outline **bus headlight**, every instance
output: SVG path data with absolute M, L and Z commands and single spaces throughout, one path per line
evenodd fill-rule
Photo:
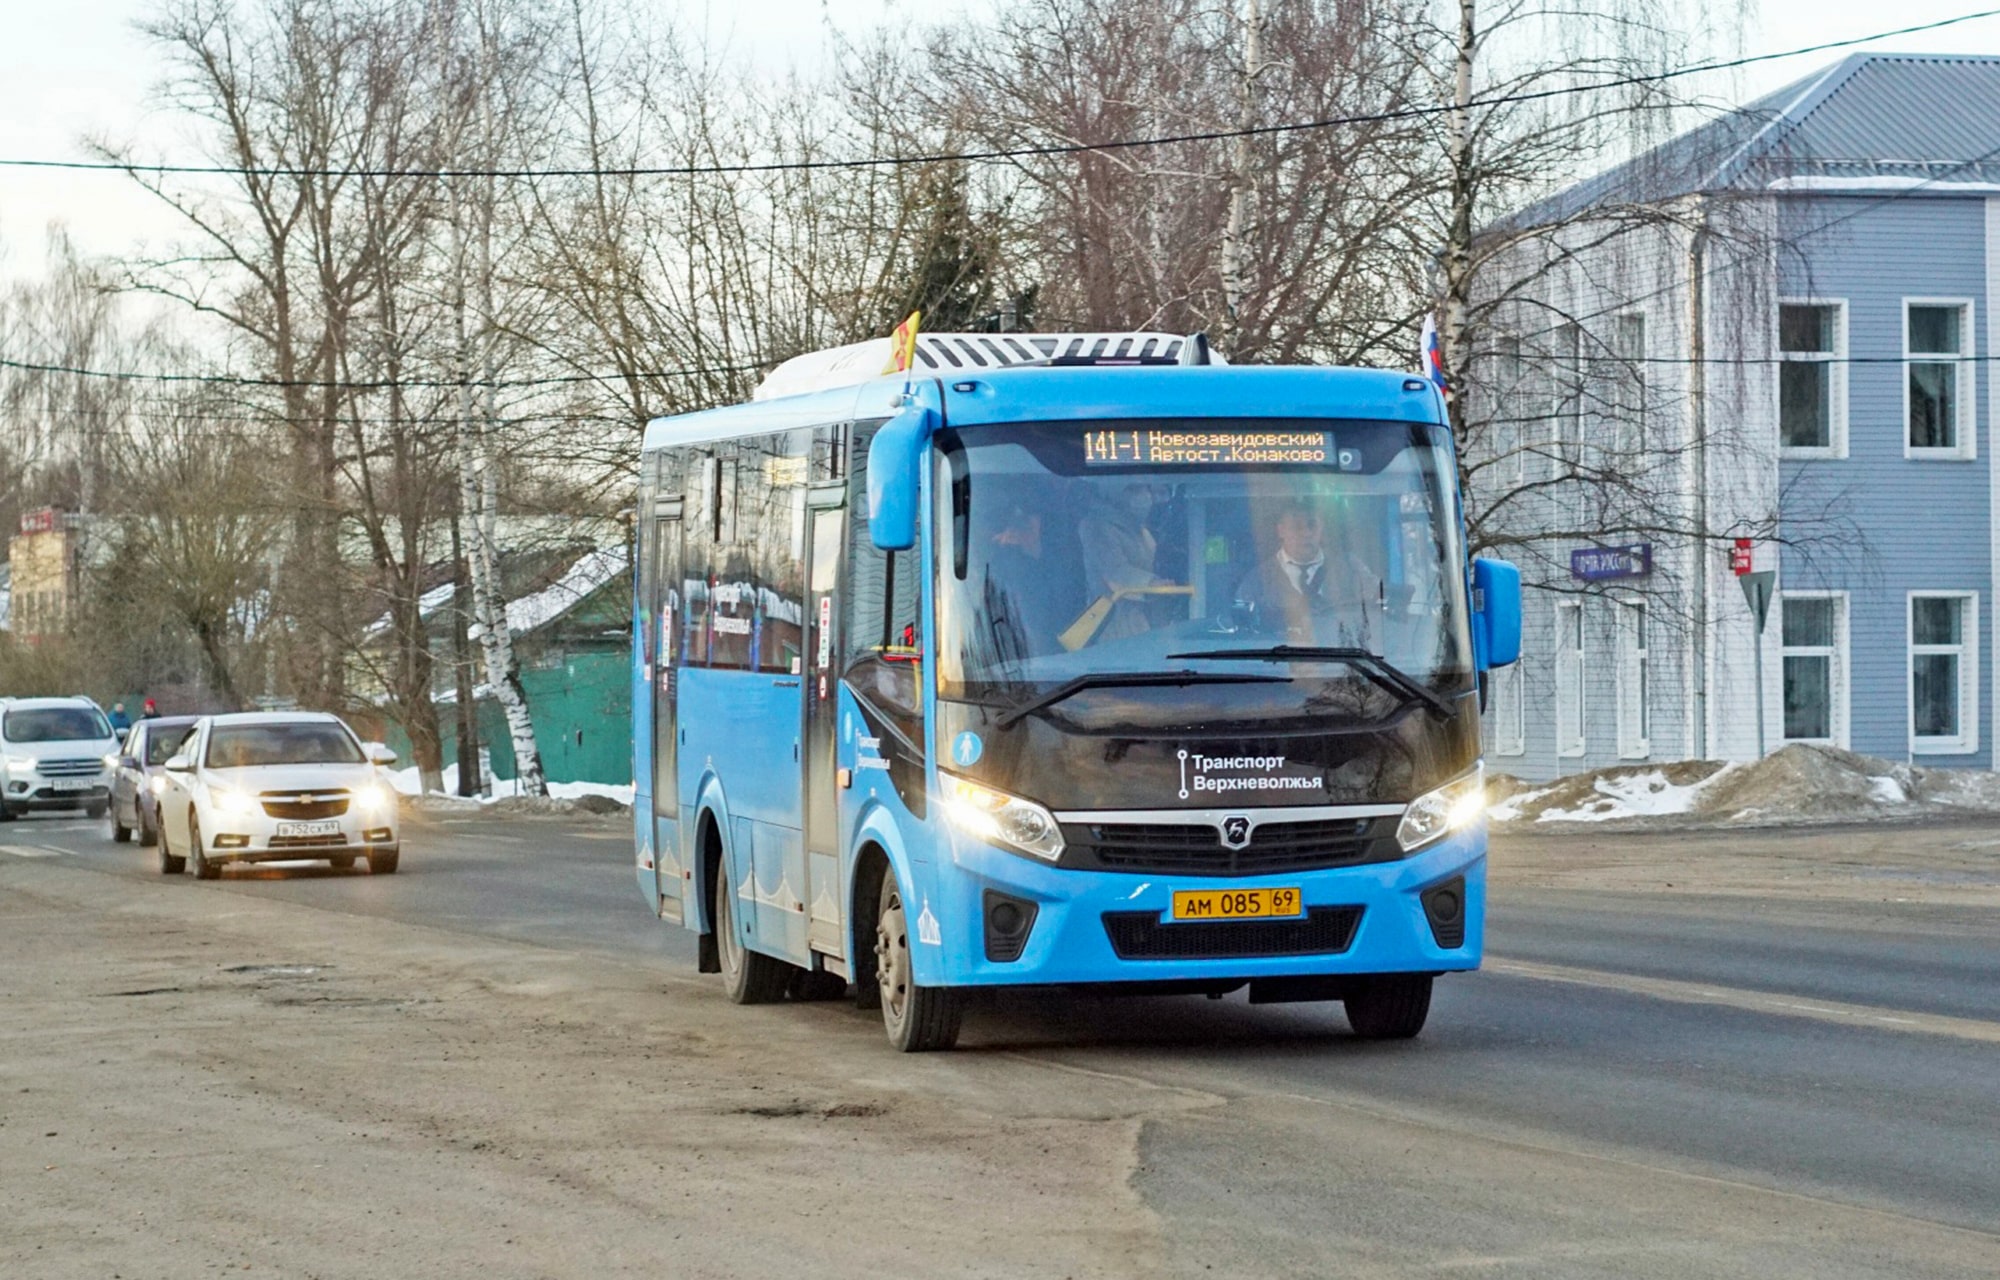
M 1397 831 L 1397 841 L 1405 852 L 1411 852 L 1452 832 L 1464 829 L 1478 821 L 1486 809 L 1482 764 L 1470 773 L 1420 796 L 1408 806 Z
M 1052 862 L 1059 858 L 1064 847 L 1060 829 L 1053 815 L 1041 805 L 947 774 L 941 774 L 943 809 L 952 823 L 967 834 L 1001 844 Z

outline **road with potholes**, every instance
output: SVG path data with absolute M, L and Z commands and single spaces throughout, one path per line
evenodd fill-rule
M 1356 1042 L 1337 1007 L 1015 995 L 978 1005 L 957 1054 L 907 1059 L 888 1052 L 873 1016 L 830 1004 L 734 1009 L 694 970 L 691 939 L 650 919 L 633 885 L 629 837 L 619 821 L 453 813 L 411 819 L 400 875 L 271 868 L 227 871 L 219 885 L 161 879 L 147 850 L 109 843 L 100 824 L 56 816 L 0 828 L 0 951 L 9 954 L 0 1017 L 0 1190 L 15 1226 L 0 1232 L 0 1274 L 207 1274 L 217 1265 L 313 1275 L 962 1274 L 1020 1275 L 1991 1276 L 2000 1268 L 2000 832 L 1989 826 L 1497 838 L 1486 971 L 1442 980 L 1427 1032 L 1410 1045 Z

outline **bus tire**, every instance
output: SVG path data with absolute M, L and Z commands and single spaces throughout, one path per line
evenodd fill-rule
M 875 977 L 879 985 L 881 1010 L 886 1033 L 892 1045 L 901 1052 L 925 1052 L 951 1049 L 960 1033 L 963 1005 L 962 994 L 954 989 L 923 986 L 915 981 L 909 946 L 908 918 L 894 871 L 890 869 L 883 878 L 877 921 Z
M 1428 974 L 1388 974 L 1363 979 L 1355 992 L 1344 998 L 1345 1010 L 1352 1029 L 1359 1038 L 1370 1040 L 1408 1039 L 1416 1036 L 1425 1025 L 1431 1000 L 1433 976 Z
M 735 899 L 725 876 L 718 875 L 711 878 L 712 913 L 718 956 L 727 994 L 731 1002 L 742 1005 L 772 1003 L 781 999 L 789 986 L 795 966 L 746 947 L 739 939 L 734 925 Z

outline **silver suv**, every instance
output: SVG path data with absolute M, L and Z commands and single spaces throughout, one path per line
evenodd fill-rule
M 0 698 L 0 821 L 10 821 L 33 809 L 84 809 L 92 818 L 103 817 L 108 805 L 111 773 L 120 745 L 102 710 L 89 698 L 78 697 Z

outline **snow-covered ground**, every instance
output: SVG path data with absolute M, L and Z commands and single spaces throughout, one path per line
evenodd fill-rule
M 2000 814 L 2000 774 L 1979 770 L 1932 768 L 1873 758 L 1838 749 L 1794 744 L 1756 762 L 1725 764 L 1708 760 L 1609 768 L 1574 775 L 1549 784 L 1517 784 L 1511 792 L 1496 778 L 1501 797 L 1488 812 L 1494 823 L 1636 822 L 1646 825 L 1671 825 L 1677 822 L 1756 824 L 1907 819 L 1946 814 Z
M 615 785 L 586 782 L 554 782 L 549 784 L 549 793 L 553 798 L 574 800 L 586 796 L 599 796 L 613 799 L 629 807 L 633 803 L 635 788 L 632 784 Z M 419 771 L 414 767 L 386 772 L 386 777 L 400 794 L 414 797 L 422 794 Z M 521 795 L 518 779 L 494 779 L 492 796 L 478 797 L 483 804 Z M 454 763 L 444 768 L 442 791 L 431 793 L 457 797 L 458 766 Z

